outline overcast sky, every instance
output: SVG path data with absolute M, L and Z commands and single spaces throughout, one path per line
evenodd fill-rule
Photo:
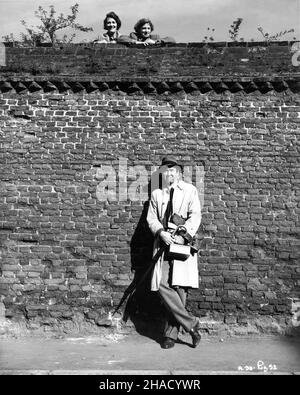
M 207 28 L 215 28 L 214 41 L 229 41 L 228 30 L 234 19 L 243 18 L 243 22 L 240 29 L 240 34 L 246 41 L 263 39 L 257 29 L 260 25 L 266 32 L 273 34 L 294 28 L 296 32 L 286 35 L 281 39 L 285 40 L 300 39 L 300 0 L 83 0 L 78 0 L 79 6 L 78 22 L 95 30 L 93 32 L 85 33 L 78 32 L 75 41 L 89 41 L 95 38 L 102 32 L 103 20 L 107 12 L 114 11 L 118 14 L 122 22 L 121 33 L 126 34 L 133 30 L 133 26 L 139 18 L 148 17 L 153 21 L 156 33 L 162 36 L 170 35 L 174 37 L 177 42 L 201 42 L 207 34 Z M 69 13 L 71 5 L 75 4 L 77 0 L 0 0 L 0 42 L 3 35 L 11 33 L 19 40 L 19 35 L 24 29 L 20 22 L 21 18 L 33 25 L 38 24 L 38 19 L 34 17 L 34 12 L 40 5 L 47 9 L 49 5 L 54 5 L 58 13 Z

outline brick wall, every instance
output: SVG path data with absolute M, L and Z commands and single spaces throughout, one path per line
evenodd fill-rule
M 112 307 L 117 305 L 133 277 L 133 271 L 142 273 L 151 254 L 152 239 L 145 223 L 147 193 L 141 201 L 100 201 L 97 192 L 101 180 L 100 171 L 104 165 L 112 166 L 118 175 L 120 157 L 127 160 L 128 168 L 139 164 L 151 174 L 151 166 L 158 165 L 166 153 L 176 154 L 185 165 L 204 166 L 204 200 L 202 224 L 198 236 L 200 247 L 199 264 L 201 279 L 200 288 L 189 293 L 188 308 L 200 317 L 212 317 L 219 322 L 245 324 L 254 317 L 269 317 L 283 327 L 291 323 L 293 301 L 299 300 L 299 143 L 298 138 L 300 121 L 299 68 L 291 65 L 291 43 L 267 46 L 251 43 L 236 47 L 221 43 L 210 47 L 199 44 L 150 49 L 99 46 L 95 48 L 74 46 L 55 50 L 51 48 L 6 48 L 7 64 L 0 69 L 0 145 L 1 151 L 0 218 L 1 266 L 0 291 L 7 319 L 53 325 L 80 317 L 100 325 Z M 157 296 L 144 288 L 136 307 L 150 315 L 161 309 Z M 127 177 L 127 186 L 137 178 L 133 175 Z

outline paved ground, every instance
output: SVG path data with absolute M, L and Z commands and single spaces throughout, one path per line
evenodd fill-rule
M 166 375 L 175 374 L 238 374 L 242 373 L 287 374 L 300 374 L 300 339 L 292 337 L 228 338 L 223 340 L 219 338 L 204 338 L 197 349 L 190 348 L 190 337 L 182 335 L 180 343 L 170 350 L 163 350 L 155 339 L 136 334 L 126 335 L 108 334 L 100 336 L 53 338 L 0 338 L 0 374 L 4 375 L 17 374 L 79 375 L 112 374 L 162 374 Z

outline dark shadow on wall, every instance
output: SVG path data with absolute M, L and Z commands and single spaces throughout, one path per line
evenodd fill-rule
M 133 323 L 137 332 L 154 340 L 160 343 L 163 329 L 163 320 L 164 308 L 157 292 L 151 291 L 151 282 L 152 270 L 149 271 L 149 265 L 151 264 L 154 239 L 146 221 L 149 204 L 149 200 L 143 204 L 142 212 L 136 227 L 130 243 L 131 255 L 131 269 L 134 273 L 134 279 L 125 292 L 124 296 L 129 292 L 137 285 L 136 289 L 128 298 L 125 306 L 123 319 L 126 322 L 129 318 Z M 145 188 L 150 199 L 151 190 L 157 183 L 154 181 L 158 181 L 158 186 L 161 186 L 159 174 L 156 172 L 151 175 L 151 180 Z

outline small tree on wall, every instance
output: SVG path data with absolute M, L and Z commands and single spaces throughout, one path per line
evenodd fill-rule
M 75 22 L 77 18 L 79 5 L 77 3 L 71 7 L 71 14 L 65 16 L 62 12 L 56 17 L 57 12 L 52 4 L 49 7 L 49 11 L 45 10 L 41 5 L 36 12 L 35 10 L 35 15 L 41 22 L 41 24 L 36 26 L 28 26 L 26 21 L 22 20 L 21 23 L 25 28 L 27 33 L 21 33 L 21 39 L 24 44 L 35 46 L 40 43 L 51 43 L 52 47 L 56 43 L 71 43 L 75 36 L 74 32 L 69 37 L 66 33 L 61 40 L 57 36 L 58 31 L 66 28 L 70 28 L 84 32 L 92 31 L 94 29 L 87 27 L 85 27 Z M 13 35 L 11 34 L 3 37 L 5 41 L 15 41 Z
M 230 39 L 235 42 L 239 41 L 238 40 L 239 33 L 241 25 L 243 21 L 243 19 L 241 18 L 237 18 L 237 20 L 234 20 L 228 32 L 229 32 Z M 239 39 L 242 41 L 243 41 L 243 38 Z

